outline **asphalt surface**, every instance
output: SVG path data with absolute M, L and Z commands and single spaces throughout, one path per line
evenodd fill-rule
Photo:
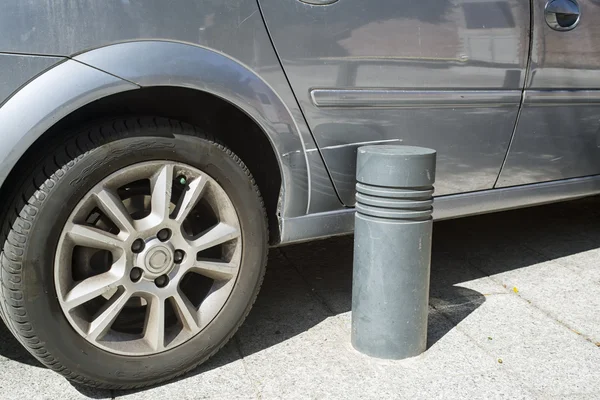
M 458 399 L 475 398 L 600 399 L 600 198 L 572 202 L 438 223 L 434 225 L 428 347 L 424 355 L 404 361 L 385 361 L 368 358 L 353 350 L 350 344 L 350 317 L 353 237 L 337 238 L 272 250 L 265 282 L 254 309 L 234 339 L 208 363 L 177 381 L 141 391 L 99 391 L 72 384 L 39 364 L 13 339 L 4 326 L 0 326 L 0 397 L 36 399 L 105 398 L 144 399 L 190 399 L 213 398 L 231 399 L 356 398 Z

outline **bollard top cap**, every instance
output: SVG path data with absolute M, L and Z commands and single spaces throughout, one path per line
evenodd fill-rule
M 414 146 L 392 145 L 366 145 L 368 146 L 363 146 L 358 149 L 359 154 L 362 153 L 377 154 L 389 156 L 417 156 L 421 155 L 426 156 L 431 156 L 436 154 L 435 150 L 423 147 Z
M 431 187 L 435 181 L 436 151 L 428 148 L 412 146 L 392 145 L 369 145 L 358 148 L 356 177 L 357 181 L 364 184 L 397 188 L 422 188 Z

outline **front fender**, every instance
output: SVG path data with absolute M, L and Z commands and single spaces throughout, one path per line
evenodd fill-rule
M 256 122 L 266 134 L 277 156 L 282 176 L 281 217 L 301 216 L 306 213 L 309 193 L 308 170 L 304 146 L 300 132 L 288 108 L 271 87 L 247 67 L 225 55 L 202 47 L 175 42 L 163 41 L 137 41 L 117 44 L 100 48 L 78 55 L 74 59 L 134 83 L 142 87 L 163 86 L 185 87 L 213 94 L 227 101 L 240 109 Z

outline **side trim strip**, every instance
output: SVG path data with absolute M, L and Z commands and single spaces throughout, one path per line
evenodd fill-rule
M 588 105 L 596 103 L 600 105 L 600 90 L 525 90 L 524 105 L 527 106 L 548 106 L 567 105 L 571 106 L 576 105 Z
M 434 220 L 442 220 L 514 209 L 580 198 L 600 194 L 600 175 L 504 188 L 454 195 L 443 196 L 435 198 L 433 216 Z M 285 219 L 281 220 L 281 244 L 291 243 L 352 233 L 354 228 L 354 208 L 342 209 L 344 210 L 312 214 L 305 216 Z
M 429 90 L 425 91 L 419 90 L 379 89 L 342 89 L 323 88 L 310 90 L 310 95 L 315 107 L 367 107 L 418 108 L 463 107 L 489 107 L 508 106 L 517 107 L 521 99 L 521 90 L 515 90 L 463 90 L 459 91 L 451 90 Z

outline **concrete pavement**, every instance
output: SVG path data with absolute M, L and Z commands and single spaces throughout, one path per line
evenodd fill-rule
M 455 398 L 560 399 L 600 399 L 600 198 L 571 202 L 434 224 L 434 245 L 430 302 L 428 349 L 421 357 L 402 361 L 386 361 L 371 359 L 354 351 L 350 345 L 350 317 L 352 262 L 352 237 L 344 237 L 272 250 L 265 283 L 253 311 L 234 339 L 210 361 L 184 378 L 155 388 L 132 392 L 99 391 L 73 385 L 58 375 L 43 368 L 0 325 L 0 394 L 2 398 L 53 398 L 194 399 L 208 398 L 239 399 L 370 398 L 451 399 Z

